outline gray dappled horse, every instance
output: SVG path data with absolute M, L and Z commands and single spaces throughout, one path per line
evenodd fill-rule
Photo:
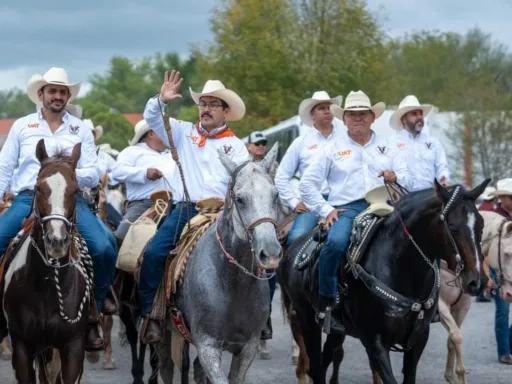
M 228 380 L 221 367 L 222 351 L 227 350 L 233 354 L 228 383 L 243 383 L 247 372 L 258 351 L 260 335 L 269 315 L 270 305 L 269 285 L 267 279 L 260 277 L 261 270 L 276 268 L 282 256 L 282 250 L 276 231 L 276 222 L 278 214 L 278 193 L 268 173 L 277 153 L 277 142 L 262 161 L 258 163 L 250 161 L 238 165 L 221 151 L 218 156 L 232 177 L 225 200 L 224 210 L 216 223 L 209 228 L 195 246 L 187 263 L 183 283 L 175 297 L 178 309 L 182 312 L 198 354 L 194 366 L 195 382 L 206 383 L 208 378 L 213 384 L 227 384 Z M 169 361 L 170 351 L 182 353 L 183 340 L 173 329 L 172 346 L 170 340 L 166 340 L 157 347 L 161 363 Z M 161 365 L 161 377 L 165 383 L 172 383 L 173 364 Z M 182 363 L 174 359 L 177 366 Z

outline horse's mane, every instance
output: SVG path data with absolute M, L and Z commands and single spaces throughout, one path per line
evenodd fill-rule
M 63 150 L 58 150 L 53 156 L 49 157 L 48 157 L 41 162 L 41 170 L 49 165 L 54 164 L 67 164 L 71 165 L 73 162 L 71 156 L 67 155 Z

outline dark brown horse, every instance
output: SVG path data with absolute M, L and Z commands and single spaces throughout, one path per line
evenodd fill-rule
M 86 335 L 89 312 L 90 294 L 93 289 L 93 266 L 84 241 L 78 234 L 76 227 L 75 201 L 79 188 L 75 172 L 81 153 L 81 143 L 74 146 L 71 156 L 59 154 L 49 158 L 42 138 L 37 144 L 36 155 L 41 164 L 40 170 L 34 190 L 34 197 L 32 209 L 33 219 L 32 223 L 24 227 L 29 236 L 17 236 L 13 242 L 19 244 L 13 248 L 11 260 L 5 274 L 3 303 L 13 348 L 12 363 L 18 383 L 26 384 L 36 383 L 34 360 L 51 354 L 51 349 L 58 350 L 62 364 L 61 371 L 61 383 L 72 384 L 79 382 L 83 369 Z M 12 243 L 4 257 L 9 256 Z

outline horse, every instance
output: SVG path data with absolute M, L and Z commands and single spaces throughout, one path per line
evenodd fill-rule
M 251 364 L 257 353 L 261 331 L 266 323 L 270 311 L 268 277 L 263 276 L 265 269 L 275 269 L 283 253 L 276 230 L 278 194 L 269 174 L 277 154 L 276 143 L 261 162 L 249 161 L 237 165 L 222 150 L 217 151 L 221 162 L 231 176 L 223 210 L 194 246 L 188 259 L 181 284 L 173 298 L 174 307 L 170 310 L 180 312 L 189 331 L 185 331 L 196 348 L 198 356 L 194 364 L 194 377 L 197 383 L 211 382 L 217 384 L 228 384 L 228 379 L 222 371 L 221 363 L 222 351 L 226 350 L 233 354 L 229 376 L 229 382 L 242 383 Z M 170 343 L 167 338 L 158 348 L 160 361 L 165 361 L 171 354 L 174 365 L 180 367 L 185 343 L 185 334 L 173 329 Z M 165 380 L 161 367 L 161 375 L 165 383 L 172 383 L 172 370 L 167 371 Z
M 4 257 L 10 260 L 5 274 L 3 304 L 13 349 L 12 364 L 18 382 L 24 384 L 35 383 L 35 371 L 33 364 L 35 359 L 44 365 L 44 356 L 52 356 L 52 348 L 58 350 L 62 364 L 60 371 L 61 383 L 68 384 L 79 382 L 83 371 L 86 333 L 93 285 L 93 265 L 84 240 L 77 234 L 75 202 L 79 187 L 75 172 L 81 153 L 81 143 L 75 145 L 70 156 L 59 153 L 52 157 L 48 157 L 43 138 L 36 145 L 36 156 L 41 165 L 34 190 L 31 224 L 14 239 Z
M 436 258 L 445 259 L 450 269 L 455 270 L 464 290 L 473 296 L 478 292 L 483 278 L 480 246 L 483 224 L 483 220 L 476 208 L 475 201 L 491 180 L 487 179 L 469 192 L 459 185 L 444 188 L 435 179 L 434 188 L 406 194 L 396 205 L 394 212 L 384 217 L 357 264 L 344 258 L 341 267 L 342 288 L 340 302 L 333 310 L 336 317 L 343 319 L 347 334 L 359 339 L 365 348 L 369 359 L 374 383 L 396 384 L 389 356 L 391 350 L 404 351 L 403 369 L 404 383 L 414 383 L 416 379 L 416 368 L 428 340 L 430 325 L 438 300 L 440 280 Z M 314 235 L 314 231 L 298 239 L 286 252 L 278 268 L 278 279 L 281 285 L 284 309 L 288 312 L 295 311 L 300 330 L 293 329 L 295 341 L 304 339 L 299 358 L 303 365 L 309 364 L 308 374 L 315 383 L 326 383 L 326 371 L 333 358 L 338 359 L 333 371 L 336 375 L 343 356 L 343 342 L 346 334 L 329 334 L 322 353 L 321 342 L 321 330 L 315 321 L 314 298 L 317 292 L 314 265 L 300 271 L 294 267 L 294 255 Z M 303 374 L 306 369 L 298 366 L 296 372 Z M 337 375 L 332 377 L 330 383 L 338 383 Z

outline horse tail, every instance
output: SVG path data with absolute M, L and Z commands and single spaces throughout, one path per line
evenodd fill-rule
M 292 306 L 291 300 L 289 296 L 288 296 L 285 291 L 281 286 L 281 305 L 282 315 L 284 320 L 284 324 L 290 323 L 291 318 Z
M 175 366 L 181 371 L 183 363 L 183 354 L 185 351 L 184 346 L 185 348 L 185 338 L 175 332 L 171 332 L 171 358 Z

